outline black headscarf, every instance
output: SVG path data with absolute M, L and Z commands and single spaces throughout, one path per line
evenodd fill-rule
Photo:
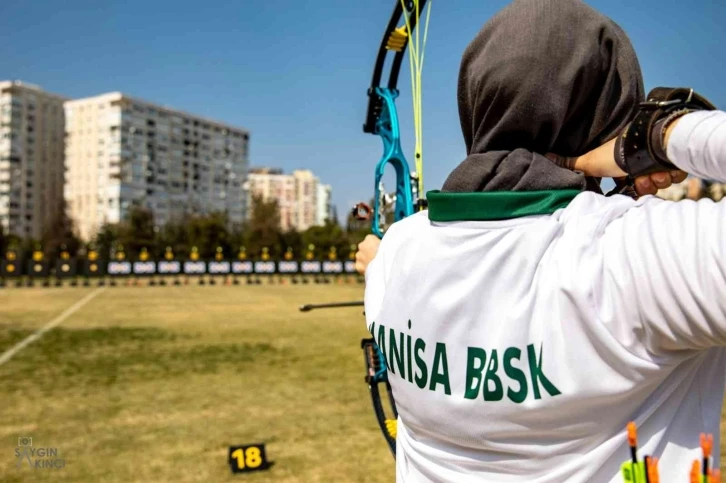
M 562 189 L 600 189 L 580 174 L 558 166 L 543 155 L 551 152 L 565 157 L 581 155 L 611 139 L 626 126 L 644 95 L 642 75 L 634 49 L 623 30 L 610 19 L 578 0 L 515 0 L 487 22 L 465 51 L 461 63 L 458 85 L 458 102 L 460 119 L 468 156 L 449 176 L 442 191 L 457 192 L 488 191 L 524 191 Z

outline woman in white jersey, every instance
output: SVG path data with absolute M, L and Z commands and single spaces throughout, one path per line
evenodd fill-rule
M 718 467 L 718 437 L 726 361 L 726 206 L 709 200 L 670 202 L 653 197 L 603 196 L 590 177 L 638 175 L 641 195 L 682 179 L 676 168 L 707 178 L 726 182 L 726 114 L 717 110 L 671 115 L 656 141 L 663 156 L 647 167 L 628 127 L 644 95 L 640 68 L 629 40 L 616 24 L 577 0 L 516 0 L 486 24 L 463 55 L 458 90 L 460 117 L 468 156 L 448 177 L 441 192 L 428 193 L 429 209 L 392 225 L 379 246 L 368 238 L 361 246 L 359 265 L 366 270 L 365 306 L 368 328 L 384 353 L 398 409 L 397 481 L 506 482 L 551 483 L 621 481 L 619 466 L 630 457 L 623 430 L 630 420 L 637 422 L 642 453 L 659 457 L 662 481 L 687 481 L 691 462 L 700 457 L 699 433 L 715 432 L 715 463 Z M 647 176 L 658 170 L 673 174 Z

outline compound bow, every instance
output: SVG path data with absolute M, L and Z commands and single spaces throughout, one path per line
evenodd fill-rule
M 366 119 L 363 128 L 363 132 L 380 136 L 383 142 L 383 156 L 375 168 L 374 201 L 373 209 L 364 203 L 359 203 L 354 209 L 354 213 L 358 219 L 371 219 L 373 233 L 382 239 L 385 229 L 387 212 L 390 206 L 395 203 L 393 221 L 397 221 L 414 213 L 417 208 L 422 209 L 425 204 L 424 198 L 419 198 L 419 194 L 423 192 L 421 127 L 421 75 L 424 49 L 420 47 L 420 37 L 413 38 L 412 34 L 427 0 L 396 0 L 396 4 L 380 45 L 368 94 L 369 98 Z M 416 172 L 411 173 L 401 147 L 399 121 L 395 101 L 399 94 L 397 87 L 399 73 L 405 52 L 409 44 L 414 112 Z M 394 168 L 396 176 L 396 190 L 393 194 L 386 193 L 383 183 L 383 177 L 388 164 Z M 387 57 L 389 52 L 393 52 L 387 86 L 381 86 L 381 80 Z M 429 3 L 423 41 L 425 46 L 430 7 Z M 405 22 L 403 26 L 396 27 L 403 16 Z
M 384 153 L 375 170 L 374 203 L 373 209 L 364 203 L 359 203 L 354 209 L 354 215 L 359 219 L 370 219 L 373 233 L 381 239 L 386 229 L 388 212 L 393 205 L 393 222 L 398 221 L 426 207 L 423 197 L 421 99 L 421 76 L 431 3 L 427 9 L 422 46 L 419 32 L 413 38 L 413 33 L 427 0 L 396 0 L 396 4 L 380 45 L 373 73 L 371 86 L 368 90 L 369 102 L 363 131 L 381 137 Z M 387 372 L 385 358 L 373 338 L 361 340 L 366 368 L 366 379 L 377 421 L 394 457 L 396 453 L 396 420 L 398 415 Z M 411 173 L 401 147 L 399 121 L 395 101 L 399 94 L 397 87 L 398 77 L 405 52 L 409 43 L 414 118 L 416 171 Z M 394 168 L 396 176 L 396 190 L 393 194 L 386 193 L 383 183 L 383 177 L 388 164 Z M 387 86 L 381 86 L 382 74 L 389 52 L 393 52 Z M 381 386 L 385 387 L 393 417 L 387 417 L 381 395 Z M 403 17 L 404 25 L 397 27 Z
M 389 221 L 398 221 L 427 206 L 422 196 L 423 191 L 422 158 L 421 78 L 431 2 L 426 0 L 395 0 L 396 4 L 381 41 L 368 94 L 369 100 L 363 131 L 381 137 L 383 144 L 383 155 L 375 168 L 374 201 L 373 208 L 364 203 L 358 203 L 353 209 L 353 215 L 360 220 L 370 220 L 373 234 L 382 239 Z M 381 430 L 394 457 L 396 452 L 396 422 L 398 414 L 388 378 L 385 358 L 373 338 L 361 340 L 366 368 L 365 380 L 368 385 L 375 414 Z M 409 50 L 414 117 L 415 157 L 416 171 L 412 173 L 401 148 L 399 121 L 395 101 L 399 94 L 397 86 L 399 72 L 407 46 Z M 386 193 L 382 178 L 388 164 L 394 168 L 396 176 L 396 190 L 392 193 Z M 308 304 L 300 307 L 301 312 L 320 308 L 358 306 L 363 305 L 361 301 L 330 304 Z M 422 11 L 428 2 L 426 21 L 422 40 L 418 31 L 413 35 Z M 386 87 L 381 85 L 383 72 L 389 52 L 393 52 Z M 381 395 L 381 386 L 385 387 L 393 418 L 388 418 Z M 387 219 L 393 206 L 392 220 Z M 403 26 L 397 26 L 403 18 Z

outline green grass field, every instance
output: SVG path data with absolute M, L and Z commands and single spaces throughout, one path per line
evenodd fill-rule
M 367 335 L 360 307 L 299 313 L 296 307 L 303 303 L 362 299 L 363 285 L 298 285 L 151 287 L 110 287 L 0 367 L 0 481 L 146 482 L 295 481 L 306 482 L 393 481 L 394 463 L 381 436 L 370 405 L 359 341 Z M 10 348 L 96 288 L 59 288 L 5 289 L 0 292 L 0 354 Z M 267 472 L 232 476 L 226 459 L 229 445 L 266 442 L 268 457 L 275 465 Z M 20 436 L 32 436 L 34 447 L 55 447 L 66 461 L 64 468 L 39 470 L 16 466 L 15 450 Z
M 394 465 L 371 410 L 358 341 L 367 335 L 360 307 L 300 313 L 297 308 L 301 303 L 355 300 L 362 298 L 362 285 L 326 285 L 196 286 L 178 287 L 110 287 L 0 367 L 0 482 L 222 482 L 226 481 L 337 482 L 394 481 Z M 0 355 L 97 288 L 61 288 L 5 289 L 0 292 Z M 266 442 L 268 457 L 275 465 L 267 472 L 232 476 L 226 459 L 229 445 Z M 32 436 L 34 447 L 55 447 L 66 461 L 64 468 L 39 470 L 16 466 L 15 450 L 20 436 Z

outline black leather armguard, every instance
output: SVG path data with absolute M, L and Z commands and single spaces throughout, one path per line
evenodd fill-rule
M 715 106 L 706 99 L 689 88 L 677 88 L 659 87 L 652 90 L 647 97 L 647 101 L 640 104 L 634 119 L 617 138 L 614 155 L 618 166 L 632 178 L 656 172 L 679 169 L 667 159 L 664 143 L 664 132 L 670 122 L 683 114 L 698 110 L 716 110 Z

